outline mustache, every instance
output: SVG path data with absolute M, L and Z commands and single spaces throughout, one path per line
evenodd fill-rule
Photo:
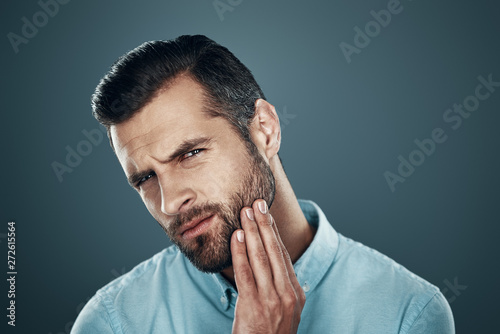
M 196 218 L 204 216 L 208 216 L 217 213 L 222 213 L 223 209 L 221 204 L 211 202 L 213 203 L 208 203 L 191 208 L 187 211 L 176 216 L 176 217 L 172 224 L 172 228 L 175 230 L 179 229 L 182 225 L 186 224 Z

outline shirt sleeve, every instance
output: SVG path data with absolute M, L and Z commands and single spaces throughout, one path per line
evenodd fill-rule
M 453 317 L 449 304 L 441 292 L 437 292 L 422 310 L 406 334 L 419 334 L 423 333 L 430 334 L 455 334 L 455 329 Z
M 78 316 L 71 330 L 71 334 L 85 334 L 98 333 L 109 334 L 120 333 L 122 332 L 113 330 L 109 313 L 102 300 L 97 294 L 96 296 L 92 297 L 84 307 Z

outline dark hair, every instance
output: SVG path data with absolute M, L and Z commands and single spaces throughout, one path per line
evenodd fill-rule
M 264 95 L 249 69 L 238 60 L 229 50 L 203 35 L 189 36 L 185 35 L 169 41 L 154 41 L 146 42 L 122 56 L 113 64 L 110 70 L 101 80 L 92 97 L 93 116 L 109 129 L 110 125 L 118 124 L 128 119 L 152 100 L 159 91 L 166 86 L 177 76 L 181 74 L 187 74 L 201 84 L 205 91 L 209 113 L 214 117 L 225 117 L 247 142 L 251 141 L 248 128 L 249 124 L 254 115 L 254 106 L 255 100 L 260 98 L 265 99 Z

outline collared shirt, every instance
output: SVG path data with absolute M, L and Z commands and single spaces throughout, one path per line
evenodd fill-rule
M 316 233 L 312 242 L 294 266 L 297 278 L 306 295 L 306 301 L 298 331 L 300 333 L 408 333 L 436 333 L 443 334 L 454 333 L 453 317 L 449 306 L 439 289 L 378 252 L 343 236 L 335 231 L 319 207 L 313 201 L 299 200 L 301 208 L 308 222 L 315 227 Z M 97 291 L 81 312 L 73 327 L 71 333 L 231 333 L 235 307 L 238 294 L 234 287 L 219 274 L 208 274 L 198 271 L 184 256 L 176 246 L 171 246 L 142 263 L 129 272 Z

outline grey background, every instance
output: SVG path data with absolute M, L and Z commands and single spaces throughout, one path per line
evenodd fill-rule
M 7 37 L 9 31 L 20 35 L 24 16 L 30 20 L 41 8 L 36 1 L 7 1 L 1 3 L 2 60 L 1 93 L 1 183 L 0 249 L 7 254 L 7 221 L 17 221 L 17 327 L 11 329 L 2 313 L 1 331 L 24 333 L 67 333 L 79 310 L 97 289 L 170 244 L 166 237 L 148 213 L 137 194 L 127 185 L 122 171 L 105 139 L 59 182 L 51 166 L 54 161 L 65 164 L 66 146 L 76 149 L 79 142 L 86 139 L 81 131 L 99 128 L 91 114 L 89 99 L 98 81 L 117 57 L 147 40 L 173 38 L 182 34 L 204 34 L 229 48 L 252 70 L 267 96 L 282 116 L 283 137 L 281 153 L 285 168 L 298 197 L 316 200 L 339 232 L 384 253 L 442 289 L 452 306 L 458 333 L 486 333 L 497 327 L 498 308 L 499 198 L 500 88 L 496 91 L 455 131 L 442 118 L 444 111 L 474 93 L 479 74 L 500 82 L 499 47 L 500 7 L 496 1 L 400 1 L 404 9 L 348 63 L 339 47 L 342 41 L 353 45 L 354 26 L 362 27 L 372 19 L 370 12 L 387 8 L 388 1 L 230 1 L 232 10 L 224 12 L 222 21 L 211 1 L 73 1 L 63 5 L 16 54 Z M 399 154 L 407 158 L 415 148 L 414 139 L 429 138 L 433 128 L 441 127 L 449 138 L 403 183 L 398 183 L 392 193 L 382 173 L 397 170 Z M 0 280 L 1 310 L 8 305 L 6 280 Z M 455 281 L 467 287 L 455 292 L 447 286 Z

